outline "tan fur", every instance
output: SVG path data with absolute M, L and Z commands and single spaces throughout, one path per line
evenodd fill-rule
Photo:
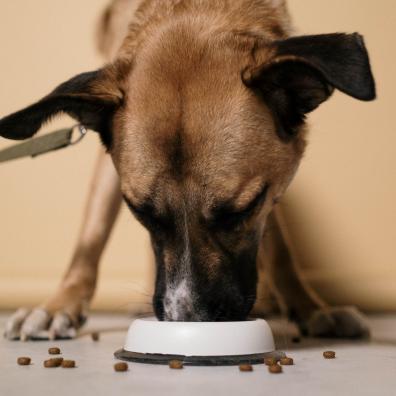
M 269 1 L 228 1 L 219 14 L 214 1 L 135 1 L 117 0 L 106 10 L 99 35 L 100 47 L 109 59 L 115 58 L 114 66 L 110 66 L 96 90 L 118 96 L 114 91 L 117 85 L 128 91 L 128 83 L 133 86 L 124 112 L 118 115 L 115 130 L 119 131 L 112 154 L 121 180 L 121 190 L 137 205 L 154 191 L 159 205 L 163 204 L 168 196 L 172 205 L 180 205 L 180 192 L 175 184 L 174 175 L 167 174 L 172 166 L 172 153 L 165 157 L 163 147 L 173 147 L 182 115 L 180 107 L 181 101 L 188 112 L 189 100 L 195 105 L 194 119 L 184 120 L 183 148 L 194 147 L 193 152 L 188 152 L 191 176 L 198 183 L 187 183 L 188 194 L 201 196 L 200 183 L 210 184 L 200 210 L 207 215 L 214 202 L 234 199 L 236 208 L 247 204 L 265 181 L 274 183 L 268 202 L 280 196 L 292 177 L 304 148 L 304 133 L 294 145 L 285 145 L 273 138 L 274 128 L 270 114 L 263 104 L 235 81 L 241 76 L 238 72 L 255 65 L 254 52 L 257 36 L 272 40 L 286 37 L 291 30 L 286 5 Z M 92 236 L 90 254 L 97 256 L 101 252 L 105 241 L 89 231 L 88 223 L 96 221 L 110 201 L 104 197 L 107 189 L 101 176 L 97 174 L 90 196 L 82 234 Z M 57 303 L 51 302 L 45 306 L 50 312 L 71 302 L 69 293 L 61 292 Z M 65 284 L 74 284 L 70 279 L 79 278 L 80 265 L 74 259 Z M 127 31 L 127 17 L 132 9 L 137 9 L 129 24 L 129 33 L 121 46 L 119 37 Z M 234 159 L 224 152 L 231 144 L 239 148 Z M 91 289 L 83 294 L 92 295 L 92 288 L 79 281 L 80 290 Z M 251 158 L 254 166 L 237 161 L 239 157 Z M 152 36 L 158 23 L 169 18 L 167 23 Z M 271 205 L 267 204 L 259 216 L 265 217 L 269 212 Z M 212 263 L 217 262 L 211 251 L 205 253 Z M 178 90 L 180 85 L 188 86 L 182 97 Z M 101 205 L 95 210 L 90 207 L 94 199 Z M 263 310 L 262 300 L 258 300 L 256 311 Z M 78 253 L 84 244 L 82 236 L 77 247 Z M 87 267 L 96 270 L 96 259 Z M 109 161 L 102 154 L 99 164 Z M 257 152 L 256 147 L 265 147 L 265 152 Z M 132 68 L 136 56 L 140 61 Z M 217 87 L 208 92 L 206 86 Z M 251 113 L 252 104 L 257 108 Z M 243 128 L 243 136 L 237 132 Z M 279 4 L 272 9 L 271 3 Z M 175 103 L 170 107 L 162 104 Z M 212 138 L 209 146 L 207 136 Z M 132 156 L 129 147 L 134 147 Z M 228 95 L 224 101 L 224 91 Z

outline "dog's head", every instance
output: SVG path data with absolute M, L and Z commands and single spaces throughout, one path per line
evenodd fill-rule
M 298 37 L 268 43 L 253 37 L 235 36 L 208 37 L 197 40 L 187 29 L 183 35 L 164 31 L 132 60 L 121 59 L 101 70 L 80 75 L 63 84 L 41 101 L 0 121 L 0 135 L 12 139 L 30 138 L 45 121 L 57 113 L 68 113 L 86 126 L 98 132 L 112 157 L 119 174 L 124 198 L 133 213 L 150 233 L 156 258 L 157 272 L 154 306 L 158 318 L 168 320 L 241 320 L 246 318 L 255 301 L 257 280 L 256 257 L 267 216 L 294 176 L 305 148 L 304 116 L 330 97 L 335 88 L 359 100 L 372 100 L 375 96 L 374 83 L 365 46 L 360 35 L 334 34 Z

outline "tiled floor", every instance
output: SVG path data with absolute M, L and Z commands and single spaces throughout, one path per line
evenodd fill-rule
M 114 361 L 113 352 L 122 346 L 126 330 L 130 321 L 126 316 L 96 315 L 91 318 L 86 329 L 102 330 L 100 342 L 93 342 L 89 336 L 82 334 L 77 340 L 51 343 L 45 342 L 35 342 L 23 343 L 0 340 L 0 396 L 27 395 L 75 395 L 116 396 L 129 395 L 169 395 L 176 396 L 213 395 L 218 396 L 249 395 L 293 395 L 314 396 L 321 395 L 396 395 L 396 316 L 372 316 L 370 319 L 374 336 L 372 342 L 336 342 L 329 340 L 306 340 L 299 344 L 289 343 L 291 327 L 280 321 L 270 321 L 276 335 L 278 348 L 282 349 L 295 359 L 295 366 L 284 367 L 284 373 L 279 375 L 269 374 L 264 366 L 256 366 L 253 373 L 240 373 L 236 367 L 188 367 L 180 371 L 171 371 L 168 367 L 132 364 L 128 373 L 114 373 L 113 368 Z M 53 345 L 60 346 L 65 358 L 75 359 L 78 365 L 77 369 L 44 369 L 42 363 L 47 357 L 47 348 Z M 16 359 L 20 356 L 30 356 L 34 363 L 28 367 L 17 366 Z M 329 349 L 337 351 L 337 358 L 333 360 L 325 360 L 322 356 L 322 351 Z M 0 332 L 4 328 L 6 313 L 0 316 Z

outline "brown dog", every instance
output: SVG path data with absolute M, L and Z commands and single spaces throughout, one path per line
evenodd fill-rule
M 297 322 L 302 330 L 312 335 L 363 336 L 369 332 L 357 310 L 331 309 L 304 283 L 299 275 L 279 209 L 273 208 L 292 180 L 304 152 L 306 135 L 305 116 L 330 97 L 335 88 L 359 100 L 372 100 L 375 96 L 375 87 L 364 42 L 360 35 L 332 34 L 288 38 L 291 30 L 285 2 L 278 0 L 115 0 L 103 16 L 100 38 L 101 48 L 113 61 L 100 70 L 79 75 L 61 85 L 42 100 L 25 109 L 0 120 L 0 135 L 12 139 L 25 139 L 34 135 L 44 122 L 60 112 L 68 113 L 86 127 L 98 132 L 107 152 L 100 155 L 79 243 L 70 268 L 57 294 L 41 307 L 33 311 L 20 310 L 8 321 L 6 337 L 32 338 L 48 328 L 52 337 L 73 335 L 94 293 L 99 260 L 123 197 L 133 213 L 150 233 L 155 254 L 157 273 L 153 308 L 159 320 L 199 321 L 244 320 L 251 311 L 256 300 L 260 274 L 264 269 L 266 282 L 282 311 Z

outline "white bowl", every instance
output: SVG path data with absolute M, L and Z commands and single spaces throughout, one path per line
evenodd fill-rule
M 237 322 L 162 322 L 154 318 L 135 319 L 129 329 L 124 349 L 115 353 L 116 357 L 127 360 L 139 361 L 139 357 L 143 357 L 143 363 L 152 363 L 150 356 L 183 357 L 181 358 L 196 357 L 202 360 L 216 364 L 211 358 L 241 357 L 245 361 L 249 360 L 250 355 L 260 359 L 265 355 L 275 351 L 274 339 L 270 328 L 265 320 L 259 319 Z M 236 360 L 222 359 L 227 364 L 237 364 Z M 164 363 L 167 359 L 161 359 L 156 363 Z

